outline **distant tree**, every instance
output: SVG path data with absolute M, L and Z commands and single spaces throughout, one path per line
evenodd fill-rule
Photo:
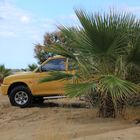
M 39 64 L 43 63 L 47 58 L 48 57 L 48 53 L 44 51 L 44 46 L 40 44 L 38 44 L 34 46 L 36 47 L 34 49 L 35 55 L 36 60 L 37 58 L 38 64 Z
M 34 71 L 38 66 L 35 64 L 29 64 L 28 67 L 29 71 Z
M 4 65 L 0 65 L 0 83 L 2 83 L 3 79 L 7 76 L 11 74 L 11 70 L 6 68 L 5 67 Z
M 48 48 L 60 45 L 67 46 L 68 49 L 68 47 L 71 43 L 69 39 L 69 37 L 68 39 L 66 35 L 63 35 L 65 34 L 61 31 L 56 31 L 58 32 L 46 33 L 44 36 L 44 38 L 43 45 L 39 44 L 36 44 L 34 50 L 35 54 L 35 58 L 37 59 L 39 64 L 43 63 L 46 60 L 50 57 L 54 56 L 55 54 L 56 53 L 52 53 L 49 51 L 48 53 L 47 48 Z

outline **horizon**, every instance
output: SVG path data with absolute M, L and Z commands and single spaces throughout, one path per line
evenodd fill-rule
M 117 0 L 94 0 L 96 1 L 90 0 L 85 1 L 83 0 L 67 0 L 69 1 L 61 0 L 59 2 L 56 0 L 43 0 L 39 1 L 35 0 L 23 0 L 25 1 L 17 0 L 0 0 L 0 46 L 1 50 L 0 55 L 0 65 L 4 64 L 6 68 L 15 69 L 22 69 L 27 68 L 28 64 L 37 63 L 37 61 L 34 57 L 34 46 L 39 43 L 42 44 L 43 42 L 43 36 L 48 32 L 52 32 L 58 30 L 56 26 L 57 25 L 74 26 L 79 24 L 78 20 L 75 15 L 74 9 L 84 9 L 92 13 L 97 12 L 104 13 L 102 12 L 107 12 L 112 8 L 119 11 L 129 12 L 135 15 L 139 18 L 140 14 L 140 1 L 134 0 L 133 1 L 129 0 L 123 0 L 125 1 Z

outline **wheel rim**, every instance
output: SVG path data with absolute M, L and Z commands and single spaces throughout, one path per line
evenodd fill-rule
M 27 93 L 23 91 L 20 91 L 16 93 L 14 98 L 16 103 L 19 105 L 23 105 L 27 103 L 28 101 L 28 94 Z

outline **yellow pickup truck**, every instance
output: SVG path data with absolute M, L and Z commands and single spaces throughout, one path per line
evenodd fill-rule
M 2 84 L 1 87 L 1 91 L 3 95 L 8 95 L 11 105 L 22 107 L 26 107 L 31 105 L 33 102 L 37 102 L 40 103 L 44 101 L 43 97 L 50 96 L 63 95 L 64 93 L 64 85 L 69 81 L 67 80 L 59 80 L 42 83 L 39 82 L 39 80 L 49 76 L 50 71 L 59 71 L 70 72 L 69 68 L 68 67 L 69 59 L 61 56 L 54 56 L 56 57 L 52 57 L 47 60 L 39 67 L 34 71 L 32 72 L 25 72 L 19 73 L 12 75 L 9 76 L 4 79 Z

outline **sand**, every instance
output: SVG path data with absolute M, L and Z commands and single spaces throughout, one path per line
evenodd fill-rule
M 52 100 L 46 100 L 44 104 L 39 106 L 35 105 L 34 107 L 21 109 L 17 107 L 12 107 L 10 104 L 7 96 L 0 95 L 0 140 L 140 140 L 140 125 L 135 123 L 130 117 L 126 117 L 129 119 L 120 118 L 114 119 L 104 119 L 96 117 L 96 109 L 85 108 L 83 103 L 80 109 L 76 103 L 79 101 L 66 99 Z

